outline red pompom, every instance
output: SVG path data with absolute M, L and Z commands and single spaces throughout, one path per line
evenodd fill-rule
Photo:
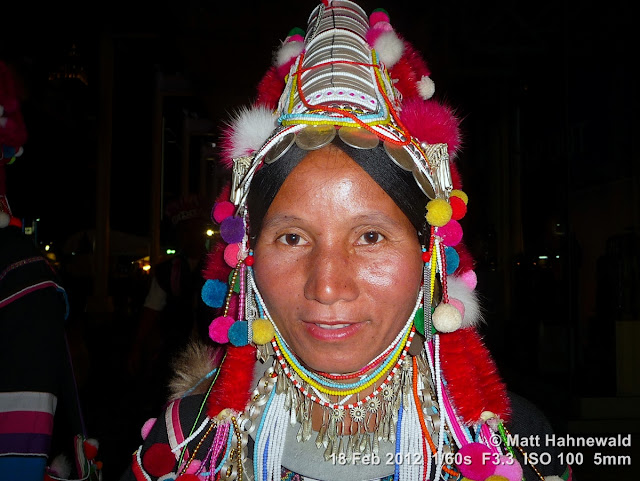
M 98 441 L 94 439 L 88 439 L 83 442 L 83 446 L 85 454 L 85 457 L 89 460 L 93 460 L 97 456 L 98 450 Z
M 164 443 L 153 443 L 142 456 L 142 463 L 145 470 L 152 476 L 159 477 L 171 472 L 176 462 L 174 454 L 172 453 L 169 445 Z
M 459 220 L 463 218 L 466 214 L 467 210 L 467 206 L 464 201 L 461 197 L 451 196 L 449 200 L 450 200 L 450 204 L 452 208 L 452 219 Z
M 245 264 L 248 266 L 253 266 L 254 262 L 254 257 L 250 255 L 245 258 Z

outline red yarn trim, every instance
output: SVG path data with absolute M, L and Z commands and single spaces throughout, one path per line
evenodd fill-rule
M 224 409 L 230 409 L 238 412 L 243 411 L 250 398 L 253 381 L 254 367 L 256 360 L 256 347 L 248 343 L 248 345 L 239 347 L 229 345 L 221 365 L 218 377 L 209 397 L 207 411 L 209 417 L 215 417 Z
M 491 411 L 502 419 L 508 421 L 510 414 L 510 404 L 506 391 L 506 387 L 499 375 L 495 364 L 475 328 L 464 328 L 451 333 L 440 334 L 440 345 L 441 367 L 444 378 L 447 383 L 446 387 L 453 405 L 466 424 L 472 425 L 478 422 L 483 411 Z

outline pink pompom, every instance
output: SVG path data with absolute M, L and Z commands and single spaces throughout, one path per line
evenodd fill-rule
M 457 465 L 462 475 L 471 480 L 477 481 L 481 481 L 492 475 L 495 471 L 494 458 L 494 454 L 489 447 L 481 443 L 473 442 L 462 446 L 459 451 L 459 457 L 461 462 Z
M 229 201 L 225 201 L 221 202 L 215 202 L 212 212 L 212 218 L 215 222 L 220 224 L 226 218 L 233 215 L 235 211 L 235 207 L 233 203 Z
M 186 474 L 196 474 L 199 469 L 201 465 L 201 461 L 196 459 L 193 459 L 189 465 L 189 466 L 186 471 Z
M 141 429 L 141 436 L 144 441 L 145 441 L 158 418 L 153 417 L 147 420 L 143 425 Z
M 286 38 L 285 41 L 286 42 L 304 42 L 304 38 L 302 35 L 298 34 L 295 34 L 291 36 Z
M 496 466 L 494 474 L 498 476 L 502 476 L 510 481 L 521 481 L 523 476 L 523 469 L 518 460 L 513 457 L 502 455 L 499 460 L 499 464 Z
M 474 290 L 476 288 L 477 284 L 477 276 L 474 270 L 469 269 L 459 276 L 459 277 L 470 290 Z
M 438 228 L 437 235 L 441 237 L 443 243 L 447 246 L 453 247 L 460 243 L 462 239 L 463 235 L 463 231 L 460 223 L 455 220 L 450 220 L 447 224 L 443 226 Z
M 366 41 L 370 46 L 374 46 L 378 38 L 383 34 L 387 32 L 394 32 L 393 27 L 387 22 L 379 22 L 378 24 L 368 30 L 366 34 Z
M 370 24 L 372 26 L 373 26 L 380 22 L 388 22 L 391 20 L 386 12 L 381 10 L 377 10 L 371 14 L 369 18 Z
M 449 298 L 449 304 L 453 305 L 460 313 L 463 320 L 464 318 L 465 312 L 465 308 L 463 303 L 458 299 L 453 298 Z
M 234 319 L 228 316 L 221 316 L 214 319 L 209 326 L 209 336 L 211 340 L 217 343 L 221 344 L 225 344 L 229 342 L 228 331 L 231 326 L 235 321 Z
M 230 244 L 225 247 L 224 254 L 224 259 L 227 264 L 228 265 L 234 268 L 236 267 L 239 259 L 238 257 L 240 249 L 240 244 Z

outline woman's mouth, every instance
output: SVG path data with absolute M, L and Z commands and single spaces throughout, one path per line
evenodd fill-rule
M 345 323 L 343 324 L 324 324 L 314 323 L 314 324 L 322 329 L 333 330 L 341 329 L 349 326 L 350 324 Z

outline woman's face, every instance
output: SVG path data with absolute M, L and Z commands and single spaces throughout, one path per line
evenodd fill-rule
M 286 342 L 300 360 L 312 370 L 337 373 L 358 371 L 389 346 L 409 317 L 414 307 L 421 282 L 422 263 L 421 248 L 415 228 L 401 210 L 375 181 L 347 155 L 333 145 L 309 153 L 293 170 L 283 184 L 266 214 L 260 235 L 254 248 L 256 282 L 271 315 Z

